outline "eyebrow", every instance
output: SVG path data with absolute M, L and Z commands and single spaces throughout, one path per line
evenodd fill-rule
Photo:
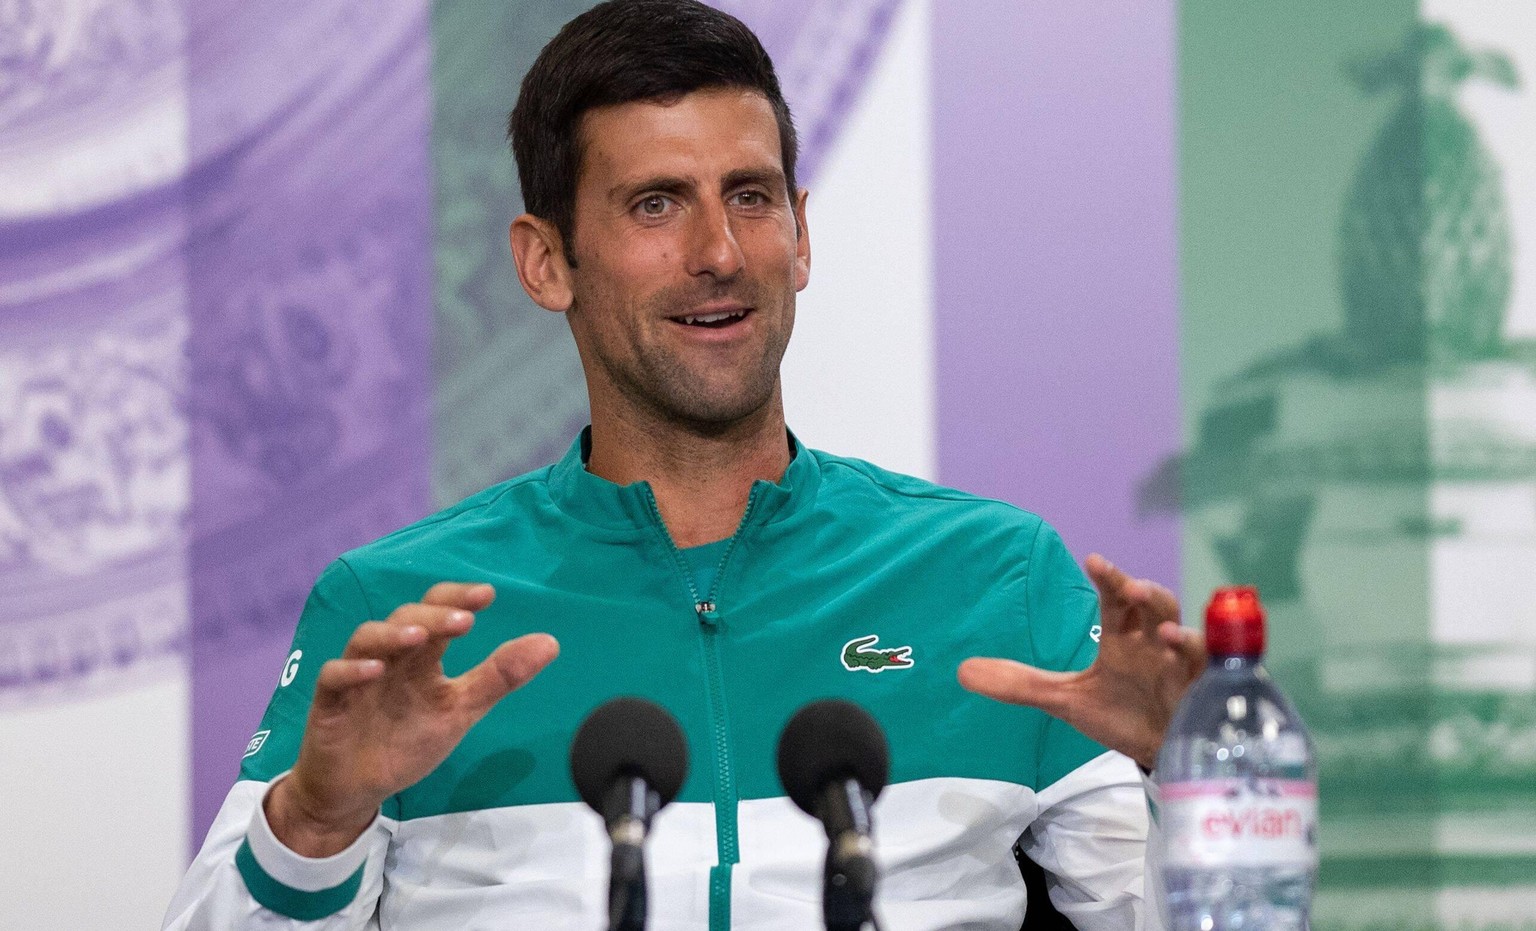
M 730 189 L 753 183 L 771 188 L 783 188 L 788 184 L 783 171 L 777 168 L 762 167 L 738 169 L 728 173 L 725 177 L 723 187 Z

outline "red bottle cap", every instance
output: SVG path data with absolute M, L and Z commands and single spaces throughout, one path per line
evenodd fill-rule
M 1212 655 L 1261 655 L 1265 647 L 1265 615 L 1256 588 L 1249 586 L 1233 586 L 1216 589 L 1206 609 L 1205 620 L 1206 647 Z

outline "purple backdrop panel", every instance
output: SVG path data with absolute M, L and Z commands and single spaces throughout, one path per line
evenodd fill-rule
M 194 837 L 199 842 L 236 773 L 244 743 L 275 686 L 304 596 L 321 568 L 336 555 L 420 516 L 429 509 L 430 190 L 428 168 L 428 42 L 425 4 L 313 0 L 275 4 L 211 0 L 188 5 L 189 156 L 188 209 L 192 235 L 188 250 L 193 416 L 192 542 Z
M 1146 520 L 1137 513 L 1138 484 L 1179 447 L 1174 166 L 1174 4 L 996 0 L 967 5 L 963 18 L 943 5 L 934 5 L 934 194 L 940 475 L 947 484 L 1019 503 L 1051 520 L 1079 556 L 1099 550 L 1134 572 L 1178 584 L 1178 529 L 1171 519 Z
M 0 4 L 0 707 L 77 698 L 180 674 L 186 647 L 183 529 L 188 507 L 182 194 L 179 187 L 181 139 L 168 129 L 178 126 L 182 36 L 179 3 L 149 0 L 131 5 L 99 5 L 87 12 L 68 4 Z

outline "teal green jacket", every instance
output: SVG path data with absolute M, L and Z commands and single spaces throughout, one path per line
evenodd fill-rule
M 1141 782 L 1130 763 L 1039 711 L 992 702 L 960 689 L 955 670 L 969 656 L 1005 656 L 1055 671 L 1084 668 L 1097 652 L 1097 597 L 1055 532 L 1038 517 L 1017 508 L 795 445 L 781 482 L 760 481 L 706 588 L 670 539 L 647 483 L 619 487 L 585 471 L 585 433 L 561 462 L 495 486 L 338 559 L 323 572 L 300 619 L 290 659 L 230 797 L 171 911 L 168 928 L 241 927 L 287 915 L 299 927 L 453 928 L 486 927 L 596 927 L 603 915 L 607 841 L 599 820 L 579 803 L 568 773 L 568 745 L 583 716 L 612 696 L 641 695 L 666 706 L 682 724 L 690 746 L 690 771 L 677 801 L 660 815 L 649 846 L 654 928 L 811 927 L 818 918 L 821 828 L 784 799 L 774 765 L 775 742 L 787 719 L 806 702 L 831 696 L 854 700 L 878 718 L 890 742 L 892 781 L 876 808 L 877 853 L 885 869 L 878 905 L 889 927 L 1019 927 L 1025 895 L 1009 850 L 1018 840 L 1069 881 L 1058 907 L 1087 916 L 1080 929 L 1140 927 L 1145 811 Z M 375 825 L 348 851 L 326 861 L 307 861 L 275 843 L 259 811 L 262 794 L 295 760 L 317 672 L 364 620 L 381 619 L 443 579 L 492 583 L 498 598 L 444 656 L 446 673 L 460 674 L 509 638 L 537 630 L 552 633 L 562 645 L 559 658 L 527 686 L 503 700 L 432 774 L 389 800 Z

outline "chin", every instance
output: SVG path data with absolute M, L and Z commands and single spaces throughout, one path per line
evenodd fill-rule
M 668 419 L 686 424 L 698 431 L 716 433 L 723 432 L 759 414 L 769 406 L 775 395 L 771 388 L 765 392 L 737 392 L 728 394 L 720 392 L 704 395 L 693 393 L 686 397 L 673 397 L 661 408 Z

